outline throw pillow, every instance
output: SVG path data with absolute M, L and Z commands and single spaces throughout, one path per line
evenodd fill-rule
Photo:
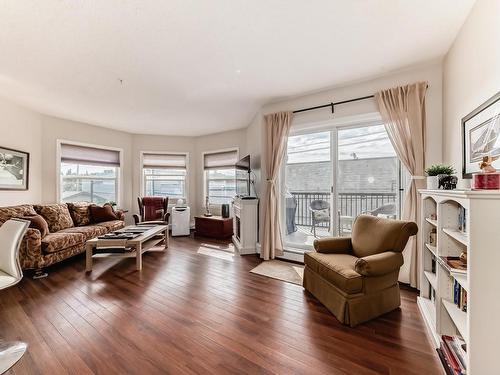
M 90 207 L 89 205 L 90 216 L 93 223 L 98 223 L 108 221 L 117 220 L 119 219 L 115 213 L 112 206 L 108 205 L 100 206 L 95 205 L 91 205 Z
M 86 202 L 79 202 L 75 203 L 67 203 L 68 208 L 69 210 L 75 226 L 85 226 L 90 224 L 89 206 L 90 204 Z
M 30 222 L 29 228 L 31 228 L 39 230 L 41 234 L 41 238 L 43 238 L 49 233 L 49 229 L 48 224 L 44 218 L 40 215 L 34 215 L 30 216 L 25 216 L 20 218 L 26 220 L 30 221 Z
M 66 204 L 49 204 L 47 205 L 38 205 L 34 206 L 37 213 L 44 217 L 47 222 L 50 232 L 54 233 L 74 226 L 71 216 Z
M 19 218 L 23 216 L 30 216 L 38 214 L 34 209 L 32 205 L 18 205 L 15 206 L 0 207 L 0 226 L 6 221 L 12 218 Z

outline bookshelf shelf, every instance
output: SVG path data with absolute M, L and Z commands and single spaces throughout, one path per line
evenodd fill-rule
M 431 285 L 433 289 L 437 289 L 437 275 L 434 273 L 428 271 L 424 271 L 424 273 L 427 279 Z
M 451 276 L 468 292 L 469 292 L 469 288 L 467 275 L 463 274 L 456 273 L 454 272 L 450 272 Z
M 436 227 L 437 225 L 437 220 L 432 219 L 428 218 L 426 218 L 426 221 L 430 224 Z
M 437 256 L 437 247 L 430 244 L 426 243 L 425 246 L 436 258 Z
M 468 245 L 468 236 L 462 232 L 456 229 L 450 228 L 443 228 L 443 232 L 457 241 L 461 243 L 466 246 Z
M 467 313 L 459 309 L 454 303 L 447 300 L 443 299 L 443 304 L 449 315 L 463 338 L 466 342 L 468 341 L 467 332 Z
M 498 245 L 500 241 L 500 191 L 420 190 L 421 199 L 420 246 L 420 295 L 417 302 L 434 344 L 438 348 L 442 346 L 443 336 L 459 336 L 466 342 L 466 371 L 468 375 L 478 375 L 498 372 L 498 338 L 500 334 L 500 318 L 495 315 L 494 311 L 500 311 L 500 300 L 497 296 L 500 285 L 498 274 Z M 455 263 L 463 251 L 467 253 L 468 266 L 466 272 L 459 272 L 449 264 L 458 267 Z M 438 218 L 433 223 L 431 217 Z
M 429 299 L 421 297 L 417 297 L 417 303 L 422 315 L 423 316 L 427 326 L 431 327 L 436 325 L 436 310 L 434 302 Z M 430 330 L 429 331 L 431 334 L 435 347 L 439 346 L 439 342 L 440 340 L 439 335 L 437 335 L 436 331 Z

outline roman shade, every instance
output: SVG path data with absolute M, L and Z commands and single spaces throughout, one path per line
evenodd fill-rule
M 237 150 L 232 150 L 230 151 L 216 152 L 212 153 L 208 153 L 204 155 L 204 169 L 215 169 L 230 168 L 234 168 L 237 161 L 238 161 Z
M 143 168 L 166 169 L 187 169 L 187 154 L 172 154 L 150 153 L 143 153 Z
M 61 143 L 61 162 L 70 163 L 76 163 L 90 165 L 106 165 L 118 167 L 120 166 L 120 152 L 116 150 L 104 149 L 84 146 Z

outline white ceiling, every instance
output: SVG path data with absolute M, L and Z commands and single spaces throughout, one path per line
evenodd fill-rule
M 0 94 L 43 113 L 136 133 L 183 135 L 199 135 L 246 127 L 262 104 L 281 98 L 374 76 L 443 56 L 448 49 L 475 0 L 197 0 L 2 0 L 0 4 Z

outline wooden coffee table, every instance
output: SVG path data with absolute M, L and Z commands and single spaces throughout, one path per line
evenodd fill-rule
M 142 270 L 142 254 L 149 251 L 164 251 L 168 246 L 169 239 L 168 226 L 164 225 L 156 225 L 132 239 L 125 241 L 125 246 L 134 248 L 134 250 L 123 253 L 92 254 L 99 241 L 101 245 L 105 246 L 105 240 L 95 238 L 91 239 L 86 242 L 86 272 L 92 272 L 93 258 L 136 258 L 136 270 Z M 165 246 L 161 249 L 154 249 L 152 248 L 164 240 Z M 119 231 L 126 231 L 127 226 Z

